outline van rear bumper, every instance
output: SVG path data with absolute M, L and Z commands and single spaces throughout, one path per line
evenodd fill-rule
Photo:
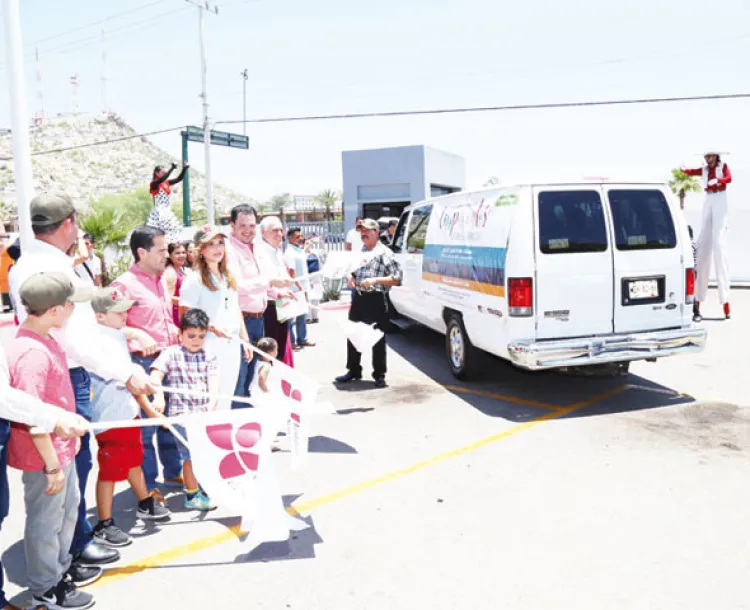
M 644 332 L 555 340 L 519 340 L 511 342 L 508 347 L 510 361 L 519 367 L 531 370 L 577 366 L 665 357 L 678 354 L 701 351 L 705 346 L 707 334 L 706 329 L 690 327 L 678 329 Z

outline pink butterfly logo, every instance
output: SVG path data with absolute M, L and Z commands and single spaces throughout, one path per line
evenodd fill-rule
M 299 402 L 302 402 L 302 395 L 300 390 L 293 390 L 291 385 L 288 381 L 282 380 L 281 385 L 282 391 L 286 397 L 290 398 Z
M 217 447 L 228 452 L 222 459 L 219 465 L 219 473 L 223 480 L 245 475 L 249 471 L 257 471 L 259 459 L 257 454 L 245 451 L 254 447 L 261 440 L 262 434 L 260 423 L 251 422 L 240 427 L 235 431 L 234 426 L 228 423 L 206 426 L 206 432 L 209 440 Z

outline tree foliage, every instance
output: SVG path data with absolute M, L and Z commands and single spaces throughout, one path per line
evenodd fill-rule
M 330 221 L 333 217 L 333 212 L 338 202 L 341 201 L 341 193 L 332 189 L 327 189 L 315 195 L 314 202 L 324 208 L 325 212 L 325 218 Z
M 685 195 L 690 192 L 700 192 L 702 189 L 700 182 L 697 178 L 686 174 L 679 168 L 674 168 L 672 171 L 672 178 L 668 183 L 673 193 L 679 197 L 680 197 L 681 202 L 684 202 Z
M 272 212 L 278 213 L 281 212 L 292 204 L 292 198 L 290 193 L 284 193 L 275 195 L 268 200 L 268 206 Z

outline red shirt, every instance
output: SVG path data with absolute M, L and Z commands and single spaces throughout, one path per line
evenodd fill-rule
M 160 191 L 164 191 L 164 194 L 171 195 L 171 187 L 168 181 L 166 179 L 155 188 L 157 189 L 150 188 L 150 194 L 155 197 Z
M 723 165 L 723 176 L 719 177 L 716 176 L 716 166 L 708 168 L 708 180 L 716 179 L 718 180 L 718 184 L 714 186 L 705 186 L 705 192 L 716 192 L 725 191 L 728 184 L 732 182 L 732 177 L 728 166 L 725 162 Z M 700 177 L 703 175 L 703 168 L 699 168 L 697 169 L 684 169 L 683 171 L 686 175 Z
M 72 413 L 76 411 L 75 399 L 66 356 L 59 344 L 50 335 L 46 338 L 27 330 L 19 329 L 15 337 L 9 344 L 7 350 L 8 363 L 12 387 L 23 391 L 47 403 L 61 408 Z M 28 426 L 13 423 L 8 448 L 8 463 L 11 467 L 28 472 L 41 472 L 44 467 L 44 462 L 32 442 Z M 80 445 L 77 438 L 63 440 L 51 433 L 51 439 L 61 467 L 65 467 L 73 461 Z

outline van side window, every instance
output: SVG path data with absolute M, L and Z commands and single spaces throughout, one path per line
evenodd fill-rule
M 407 238 L 407 252 L 412 253 L 422 253 L 424 249 L 425 245 L 427 230 L 433 206 L 429 205 L 413 210 L 408 229 Z
M 606 228 L 601 197 L 597 191 L 548 191 L 539 193 L 538 199 L 539 235 L 540 250 L 546 254 L 558 254 L 607 251 L 608 245 Z
M 403 251 L 406 232 L 406 226 L 409 216 L 409 212 L 406 212 L 401 215 L 391 244 L 391 248 L 394 253 L 399 253 Z
M 618 250 L 670 249 L 676 247 L 677 242 L 674 224 L 666 198 L 659 189 L 652 190 L 612 190 L 608 192 L 609 203 L 612 213 L 616 246 Z

